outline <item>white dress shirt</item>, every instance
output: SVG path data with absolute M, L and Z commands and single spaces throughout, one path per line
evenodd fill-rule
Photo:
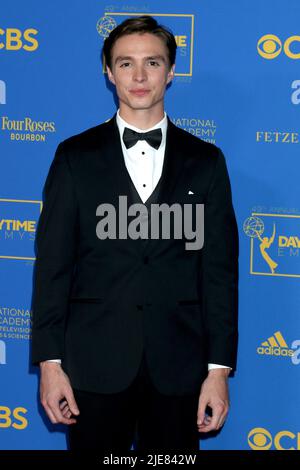
M 167 116 L 165 112 L 163 119 L 152 127 L 147 129 L 140 129 L 127 123 L 120 115 L 119 110 L 118 109 L 116 120 L 120 134 L 121 143 L 125 164 L 132 181 L 144 204 L 155 188 L 161 176 L 163 165 L 166 142 L 167 124 L 168 126 Z M 140 140 L 133 146 L 127 149 L 123 141 L 123 134 L 125 127 L 140 133 L 147 132 L 161 127 L 162 135 L 162 142 L 157 150 L 151 146 L 146 141 Z M 209 363 L 208 366 L 208 370 L 219 368 L 229 368 L 226 366 Z M 48 362 L 62 362 L 58 359 L 53 359 Z
M 126 167 L 134 185 L 144 204 L 155 188 L 160 178 L 162 171 L 166 143 L 167 121 L 167 116 L 165 112 L 163 119 L 154 126 L 146 130 L 143 130 L 133 126 L 124 121 L 120 115 L 118 110 L 116 119 L 120 134 L 121 144 Z M 147 132 L 161 127 L 162 135 L 162 140 L 160 146 L 157 150 L 150 145 L 144 140 L 139 140 L 134 146 L 127 149 L 122 138 L 125 127 L 133 130 L 137 132 Z

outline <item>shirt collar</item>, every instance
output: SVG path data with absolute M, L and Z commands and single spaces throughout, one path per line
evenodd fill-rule
M 119 109 L 118 109 L 116 117 L 116 121 L 118 126 L 121 138 L 122 141 L 122 138 L 125 127 L 127 127 L 137 132 L 141 132 L 141 133 L 150 131 L 159 128 L 161 128 L 162 132 L 162 140 L 161 144 L 159 148 L 160 148 L 164 145 L 165 145 L 166 140 L 167 124 L 168 124 L 167 115 L 165 111 L 163 119 L 150 128 L 146 129 L 140 129 L 128 123 L 120 116 Z

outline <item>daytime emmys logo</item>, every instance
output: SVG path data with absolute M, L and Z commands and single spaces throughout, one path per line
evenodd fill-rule
M 204 204 L 183 204 L 175 203 L 170 206 L 166 203 L 158 204 L 151 204 L 150 217 L 147 205 L 139 203 L 127 205 L 127 196 L 119 196 L 118 215 L 118 221 L 116 209 L 111 203 L 103 203 L 99 205 L 96 210 L 96 215 L 103 217 L 96 225 L 96 235 L 100 240 L 111 239 L 149 239 L 149 225 L 150 227 L 150 239 L 171 239 L 171 219 L 173 217 L 174 239 L 185 239 L 194 241 L 185 243 L 185 250 L 198 250 L 202 248 L 204 243 Z M 193 213 L 195 213 L 195 230 L 193 230 Z M 134 219 L 128 223 L 128 217 L 134 217 Z M 118 223 L 118 238 L 117 235 L 117 221 Z

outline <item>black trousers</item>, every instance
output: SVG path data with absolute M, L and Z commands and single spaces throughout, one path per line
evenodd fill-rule
M 169 396 L 159 393 L 152 383 L 149 375 L 145 355 L 143 358 L 137 376 L 127 389 L 121 392 L 112 394 L 100 394 L 74 390 L 75 398 L 80 411 L 77 423 L 69 426 L 69 448 L 74 451 L 83 450 L 93 450 L 103 454 L 111 452 L 120 453 L 128 453 L 132 447 L 138 452 L 156 452 L 179 451 L 183 452 L 199 450 L 199 435 L 197 427 L 197 416 L 199 393 L 187 396 Z

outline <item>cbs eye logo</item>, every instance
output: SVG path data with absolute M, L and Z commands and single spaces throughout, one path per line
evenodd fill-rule
M 288 430 L 283 430 L 278 432 L 274 434 L 273 439 L 269 431 L 264 428 L 254 428 L 249 432 L 248 437 L 248 444 L 252 450 L 269 450 L 274 443 L 274 450 L 300 450 L 300 432 L 295 433 Z
M 257 46 L 257 50 L 260 55 L 264 58 L 268 60 L 274 59 L 279 56 L 283 49 L 286 56 L 294 60 L 300 59 L 300 52 L 296 52 L 297 45 L 300 48 L 300 36 L 290 36 L 282 45 L 282 41 L 275 35 L 271 34 L 267 34 L 262 37 L 258 40 Z
M 272 437 L 270 433 L 270 432 L 263 428 L 254 428 L 249 432 L 248 437 L 248 443 L 250 447 L 254 450 L 269 450 L 272 445 Z

